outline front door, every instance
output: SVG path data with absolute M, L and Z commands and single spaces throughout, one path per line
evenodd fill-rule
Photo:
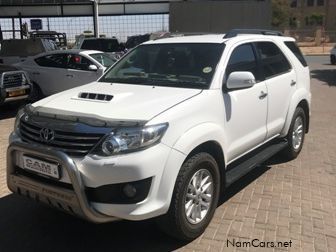
M 71 88 L 86 84 L 97 80 L 102 74 L 103 70 L 98 68 L 98 66 L 97 65 L 97 70 L 90 70 L 89 67 L 91 65 L 96 65 L 92 61 L 85 57 L 81 55 L 77 54 L 70 54 L 68 59 L 67 70 L 66 78 L 68 79 L 67 84 L 68 82 L 68 87 L 66 88 Z
M 257 64 L 255 51 L 252 44 L 248 43 L 237 46 L 232 52 L 225 73 L 226 79 L 230 73 L 240 71 L 247 71 L 253 73 L 257 82 L 253 87 L 239 90 L 225 90 L 223 95 L 226 115 L 224 124 L 226 141 L 228 146 L 227 153 L 228 162 L 232 161 L 248 151 L 263 143 L 266 137 L 267 130 L 266 126 L 267 114 L 267 90 L 265 82 L 261 76 Z

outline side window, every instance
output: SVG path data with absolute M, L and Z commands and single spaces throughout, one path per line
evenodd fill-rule
M 237 71 L 247 71 L 253 73 L 256 79 L 256 81 L 261 81 L 260 75 L 258 70 L 256 58 L 251 44 L 243 44 L 234 49 L 234 50 L 231 55 L 226 69 L 226 76 L 228 77 L 230 73 Z
M 66 68 L 66 54 L 50 54 L 52 55 L 48 55 L 40 57 L 35 59 L 35 62 L 39 65 L 45 67 Z
M 262 68 L 266 79 L 287 72 L 291 69 L 291 66 L 284 54 L 282 52 L 274 43 L 270 42 L 257 42 L 256 45 L 259 54 L 261 58 Z
M 67 68 L 69 69 L 82 70 L 86 71 L 90 70 L 88 69 L 90 65 L 93 65 L 93 63 L 88 59 L 80 55 L 76 54 L 68 54 L 67 57 Z

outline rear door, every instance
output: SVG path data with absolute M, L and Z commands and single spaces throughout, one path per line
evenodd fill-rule
M 51 54 L 39 57 L 34 60 L 38 67 L 34 66 L 28 67 L 29 69 L 29 73 L 33 81 L 37 83 L 41 89 L 44 95 L 50 95 L 64 90 L 64 87 L 67 86 L 67 79 L 65 78 L 67 73 L 66 64 L 66 53 L 60 53 L 58 54 Z
M 259 55 L 261 63 L 261 67 L 264 75 L 267 88 L 268 96 L 267 130 L 267 139 L 272 138 L 280 133 L 284 125 L 291 98 L 296 88 L 296 74 L 289 61 L 284 54 L 276 44 L 272 42 L 255 42 L 257 52 Z

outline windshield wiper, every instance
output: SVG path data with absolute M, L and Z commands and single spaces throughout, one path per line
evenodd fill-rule
M 203 88 L 208 87 L 208 84 L 205 82 L 196 81 L 184 80 L 178 80 L 180 79 L 172 81 L 180 86 L 187 88 L 192 87 L 197 87 L 195 86 Z
M 133 84 L 142 84 L 146 82 L 146 80 L 145 78 L 135 77 L 120 78 L 116 78 L 117 77 L 113 78 L 105 78 L 101 80 L 102 82 L 119 83 L 123 83 L 127 84 L 128 83 Z

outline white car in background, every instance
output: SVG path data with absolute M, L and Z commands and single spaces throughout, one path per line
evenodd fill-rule
M 330 60 L 331 64 L 335 65 L 336 63 L 336 44 L 331 51 L 330 54 Z
M 28 58 L 26 61 L 16 64 L 16 66 L 26 71 L 28 74 L 34 86 L 35 94 L 36 98 L 47 96 L 69 89 L 95 81 L 101 76 L 107 68 L 114 64 L 116 60 L 107 55 L 107 54 L 100 51 L 88 50 L 59 50 L 51 52 L 44 53 Z

